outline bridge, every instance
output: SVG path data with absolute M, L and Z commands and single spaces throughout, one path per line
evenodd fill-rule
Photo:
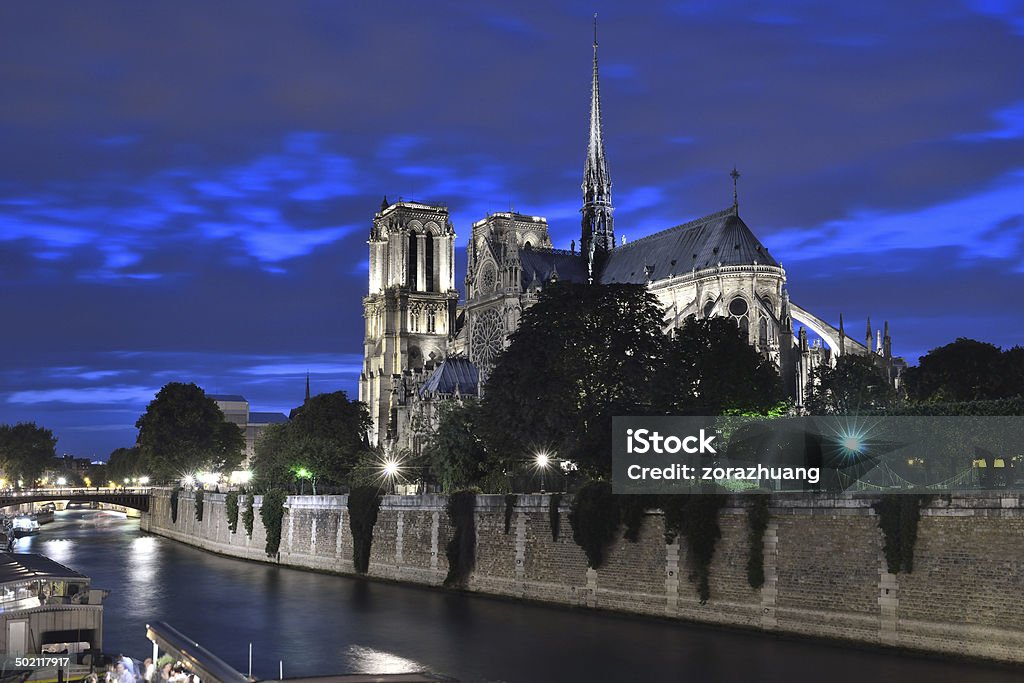
M 151 487 L 110 488 L 98 487 L 57 487 L 55 488 L 25 489 L 14 491 L 10 490 L 0 492 L 0 508 L 28 503 L 65 501 L 74 502 L 106 503 L 136 509 L 143 512 L 149 512 Z

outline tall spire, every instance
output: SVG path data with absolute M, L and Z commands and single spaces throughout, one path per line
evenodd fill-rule
M 597 16 L 595 12 L 594 19 L 593 65 L 591 111 L 589 137 L 582 187 L 583 193 L 581 251 L 588 259 L 588 276 L 593 278 L 594 255 L 595 251 L 607 251 L 615 247 L 612 213 L 613 209 L 611 199 L 611 181 L 604 150 L 600 103 L 597 28 Z
M 306 377 L 305 398 L 305 402 L 308 402 L 310 398 L 310 378 L 309 373 L 307 370 Z

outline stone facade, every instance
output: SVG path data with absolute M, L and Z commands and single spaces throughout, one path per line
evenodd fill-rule
M 478 496 L 476 516 L 476 565 L 467 585 L 469 591 L 562 604 L 626 612 L 1009 662 L 1024 663 L 1024 496 L 1007 497 L 967 496 L 941 500 L 923 511 L 912 574 L 889 575 L 882 554 L 882 537 L 869 499 L 849 496 L 812 499 L 773 499 L 763 547 L 766 581 L 762 589 L 751 589 L 746 578 L 749 537 L 743 499 L 733 499 L 720 515 L 722 533 L 710 571 L 711 601 L 700 606 L 692 581 L 685 544 L 665 545 L 661 513 L 648 513 L 637 544 L 618 538 L 600 570 L 589 569 L 583 551 L 573 542 L 566 502 L 561 506 L 559 538 L 553 539 L 547 496 L 519 496 L 507 535 L 504 496 Z M 157 494 L 142 521 L 142 529 L 227 556 L 352 575 L 352 541 L 344 496 L 289 497 L 279 556 L 269 559 L 264 552 L 265 534 L 257 511 L 253 539 L 247 537 L 240 521 L 238 534 L 228 531 L 223 495 L 207 494 L 202 524 L 195 521 L 191 494 L 180 494 L 178 524 L 171 524 L 168 494 Z M 369 576 L 438 587 L 448 570 L 444 549 L 451 534 L 442 496 L 387 496 L 375 528 Z

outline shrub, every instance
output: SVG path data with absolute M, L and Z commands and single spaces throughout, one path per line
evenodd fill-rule
M 353 539 L 353 565 L 356 572 L 364 575 L 368 570 L 370 555 L 372 545 L 373 529 L 377 520 L 382 496 L 376 487 L 368 486 L 361 486 L 353 489 L 348 497 L 349 524 Z
M 747 508 L 747 517 L 750 545 L 747 566 L 747 576 L 749 585 L 756 590 L 764 585 L 765 578 L 764 571 L 764 558 L 763 541 L 769 518 L 768 501 L 768 495 L 759 494 L 752 496 L 751 506 Z
M 615 498 L 612 493 L 610 483 L 606 481 L 590 481 L 583 486 L 575 496 L 570 509 L 569 518 L 573 533 L 573 541 L 582 548 L 587 556 L 589 566 L 594 569 L 599 568 L 603 562 L 606 548 L 614 541 L 619 525 L 619 514 Z
M 202 522 L 204 511 L 204 489 L 198 488 L 195 493 L 194 503 L 195 509 L 195 518 L 197 522 Z
M 266 533 L 266 540 L 265 551 L 268 557 L 274 557 L 279 552 L 282 530 L 282 522 L 285 511 L 284 505 L 287 500 L 287 493 L 279 489 L 272 489 L 264 494 L 260 514 Z
M 622 495 L 617 497 L 620 513 L 621 521 L 625 528 L 624 533 L 624 538 L 631 542 L 637 542 L 639 539 L 639 534 L 644 520 L 647 507 L 643 496 L 637 495 Z
M 239 494 L 237 491 L 231 491 L 227 494 L 225 503 L 228 525 L 231 533 L 236 533 L 237 529 L 239 513 L 239 506 L 238 502 Z
M 255 517 L 254 506 L 254 493 L 249 493 L 246 497 L 246 503 L 245 510 L 243 514 L 243 524 L 248 537 L 251 539 L 253 534 Z
M 473 490 L 462 490 L 451 494 L 446 505 L 446 513 L 452 525 L 452 535 L 446 547 L 449 570 L 444 583 L 446 587 L 464 585 L 474 567 L 476 538 L 475 527 L 475 509 L 477 492 Z

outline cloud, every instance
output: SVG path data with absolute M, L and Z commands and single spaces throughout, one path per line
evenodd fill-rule
M 41 390 L 24 390 L 11 393 L 7 399 L 9 403 L 28 405 L 44 403 L 59 403 L 77 405 L 109 405 L 113 404 L 147 402 L 153 399 L 158 390 L 151 387 L 124 385 L 111 385 L 100 387 L 74 388 L 69 387 Z

